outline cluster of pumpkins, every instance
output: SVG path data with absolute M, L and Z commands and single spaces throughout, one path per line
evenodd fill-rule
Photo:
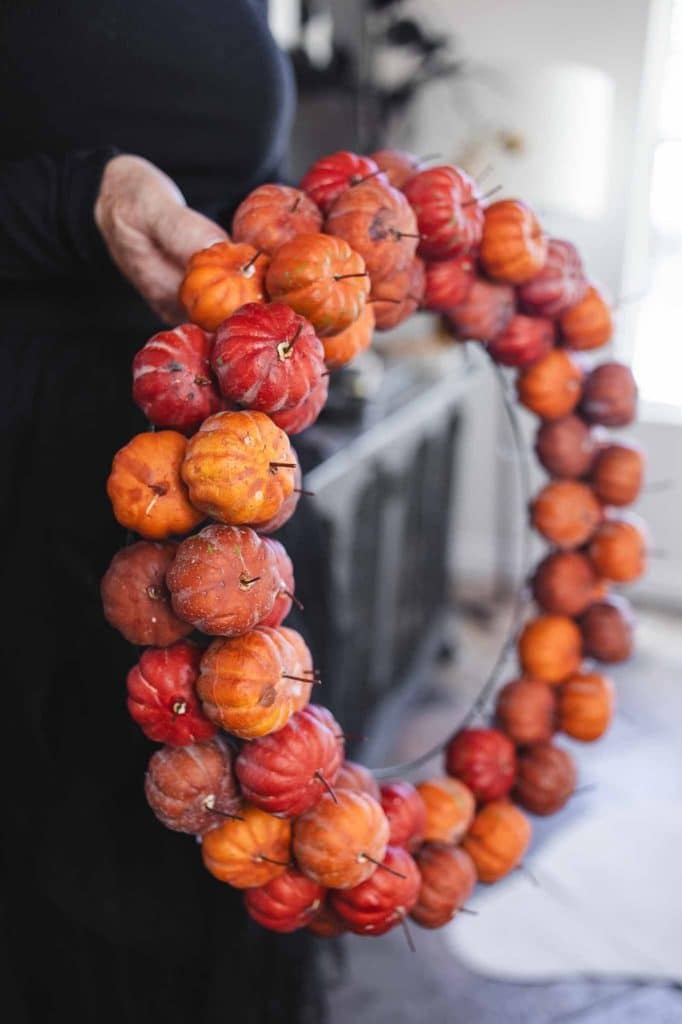
M 609 584 L 633 580 L 644 568 L 644 540 L 640 525 L 611 511 L 634 500 L 641 484 L 642 457 L 635 448 L 600 437 L 597 426 L 623 426 L 634 417 L 636 394 L 629 370 L 611 361 L 590 371 L 574 353 L 605 345 L 612 331 L 610 307 L 585 275 L 571 243 L 547 238 L 530 207 L 514 199 L 485 204 L 473 179 L 454 165 L 423 169 L 410 154 L 386 149 L 368 158 L 344 151 L 322 158 L 308 170 L 298 189 L 270 183 L 254 190 L 236 210 L 230 239 L 193 255 L 179 293 L 189 322 L 151 337 L 133 360 L 133 397 L 154 428 L 135 437 L 115 455 L 107 487 L 116 520 L 141 538 L 116 554 L 101 584 L 107 620 L 143 652 L 127 678 L 128 710 L 147 736 L 162 745 L 150 758 L 144 790 L 150 807 L 165 827 L 199 837 L 204 865 L 217 879 L 243 890 L 247 912 L 265 927 L 284 932 L 306 927 L 319 935 L 382 934 L 410 917 L 423 927 L 441 927 L 463 907 L 477 882 L 494 883 L 520 865 L 532 836 L 528 815 L 556 812 L 574 791 L 576 774 L 570 754 L 551 743 L 556 730 L 586 742 L 603 734 L 612 713 L 612 686 L 601 673 L 581 670 L 583 657 L 618 662 L 630 653 L 632 622 L 625 604 L 607 594 Z M 292 516 L 301 492 L 301 473 L 289 437 L 313 423 L 326 401 L 330 373 L 369 346 L 374 328 L 392 328 L 420 307 L 445 314 L 456 337 L 482 341 L 495 361 L 518 368 L 518 399 L 541 418 L 536 449 L 552 479 L 531 505 L 532 522 L 554 547 L 532 578 L 540 614 L 526 625 L 517 643 L 522 675 L 499 691 L 494 727 L 463 729 L 446 746 L 444 775 L 412 785 L 402 779 L 379 786 L 369 770 L 344 758 L 344 731 L 325 708 L 308 703 L 319 676 L 303 636 L 283 624 L 295 599 L 294 569 L 284 547 L 271 535 Z

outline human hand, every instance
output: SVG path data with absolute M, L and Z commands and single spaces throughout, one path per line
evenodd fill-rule
M 181 192 L 169 177 L 147 160 L 130 154 L 113 157 L 106 165 L 94 210 L 94 218 L 114 262 L 156 313 L 168 324 L 176 324 L 185 317 L 178 300 L 178 291 L 188 259 L 196 251 L 228 237 L 222 228 L 204 215 L 188 208 Z

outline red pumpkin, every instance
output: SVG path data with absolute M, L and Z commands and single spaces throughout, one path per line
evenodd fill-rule
M 532 524 L 539 533 L 558 547 L 566 549 L 580 547 L 589 540 L 603 519 L 603 508 L 588 485 L 574 480 L 557 480 L 549 483 L 542 488 L 532 503 L 530 511 Z
M 475 866 L 470 856 L 462 848 L 443 843 L 425 843 L 415 856 L 420 876 L 420 887 L 417 901 L 411 912 L 411 916 L 421 927 L 433 929 L 442 927 L 452 919 L 460 908 L 464 906 L 474 890 L 477 879 Z
M 310 705 L 292 716 L 284 727 L 276 732 L 245 745 L 236 760 L 236 772 L 245 798 L 255 805 L 272 813 L 293 817 L 304 813 L 316 804 L 325 792 L 332 788 L 343 759 L 343 744 L 340 727 L 329 711 L 322 707 Z
M 561 316 L 582 300 L 587 292 L 588 284 L 580 257 L 574 245 L 568 241 L 556 239 L 549 239 L 546 261 L 540 272 L 519 287 L 519 298 L 522 305 L 531 315 L 556 318 Z
M 122 634 L 129 643 L 140 646 L 166 647 L 188 635 L 193 627 L 175 614 L 165 580 L 166 572 L 175 556 L 177 544 L 173 542 L 160 543 L 137 542 L 118 552 L 114 557 L 101 582 L 101 595 L 104 615 L 107 621 Z
M 639 520 L 632 516 L 629 520 L 608 520 L 599 527 L 592 538 L 589 548 L 589 556 L 597 572 L 605 578 L 618 583 L 629 583 L 639 578 L 645 572 L 647 557 L 647 545 L 645 531 Z
M 545 816 L 556 813 L 566 804 L 575 791 L 577 773 L 574 761 L 569 753 L 549 742 L 543 742 L 527 748 L 519 752 L 517 775 L 514 791 L 514 797 L 525 809 L 536 815 Z
M 552 476 L 560 478 L 578 478 L 584 476 L 589 472 L 598 449 L 598 443 L 590 427 L 577 415 L 572 414 L 559 419 L 546 421 L 540 424 L 536 435 L 535 450 L 538 459 L 547 472 Z
M 312 165 L 301 180 L 300 186 L 324 213 L 328 212 L 336 200 L 350 188 L 357 185 L 370 176 L 376 174 L 379 169 L 373 159 L 355 154 L 349 151 L 340 151 L 320 158 Z
M 245 305 L 220 325 L 216 333 L 212 361 L 221 391 L 228 400 L 240 406 L 271 414 L 293 409 L 307 399 L 320 382 L 325 369 L 323 347 L 310 324 L 284 303 L 250 303 Z
M 231 749 L 221 737 L 185 746 L 166 746 L 157 751 L 150 759 L 145 780 L 145 795 L 150 806 L 157 818 L 169 829 L 199 835 L 222 824 L 225 818 L 241 814 L 241 800 L 233 770 Z
M 479 801 L 488 801 L 495 800 L 507 795 L 514 781 L 516 766 L 516 758 L 514 746 L 510 739 L 497 729 L 469 728 L 462 730 L 453 737 L 448 744 L 445 751 L 446 767 L 448 774 L 463 781 Z
M 553 684 L 560 683 L 579 669 L 582 656 L 582 640 L 580 631 L 572 619 L 561 615 L 542 615 L 531 620 L 524 626 L 518 639 L 518 650 L 520 663 L 524 673 L 534 678 Z
M 631 606 L 627 600 L 619 596 L 611 596 L 590 606 L 581 617 L 579 622 L 585 655 L 605 663 L 618 663 L 626 660 L 631 656 L 633 648 L 633 638 L 635 621 Z
M 196 253 L 191 257 L 179 293 L 180 301 L 191 320 L 207 331 L 215 331 L 221 322 L 246 303 L 265 301 L 264 281 L 269 259 L 267 255 L 250 245 L 222 241 Z
M 465 301 L 476 278 L 476 262 L 468 252 L 452 259 L 426 263 L 425 271 L 426 280 L 423 301 L 424 308 L 436 311 L 445 312 Z
M 537 275 L 545 265 L 548 249 L 547 239 L 535 214 L 527 205 L 518 200 L 506 199 L 491 204 L 485 211 L 480 250 L 480 261 L 486 273 L 494 279 L 516 285 L 524 283 Z
M 389 823 L 389 843 L 393 846 L 405 847 L 409 852 L 413 852 L 421 845 L 426 821 L 426 807 L 418 791 L 409 783 L 403 780 L 397 780 L 381 786 L 380 794 L 381 804 Z
M 589 286 L 583 298 L 575 305 L 561 316 L 560 321 L 561 338 L 565 346 L 574 350 L 589 350 L 603 346 L 610 340 L 613 332 L 613 324 L 610 306 L 596 287 Z
M 479 810 L 469 832 L 463 841 L 463 847 L 474 861 L 478 878 L 482 882 L 490 884 L 500 880 L 520 865 L 530 843 L 532 832 L 531 825 L 525 814 L 513 804 L 505 800 L 499 800 L 487 804 Z
M 368 794 L 379 802 L 380 798 L 380 788 L 372 773 L 365 766 L 346 759 L 342 764 L 336 779 L 335 790 L 348 789 L 356 792 Z
M 394 328 L 414 314 L 422 302 L 425 285 L 425 271 L 424 262 L 416 256 L 406 268 L 379 281 L 373 282 L 372 293 L 370 299 L 374 313 L 377 330 L 388 330 Z
M 348 889 L 360 884 L 372 875 L 385 856 L 389 832 L 388 822 L 380 804 L 367 794 L 341 788 L 333 795 L 325 793 L 315 806 L 295 821 L 293 846 L 295 858 L 303 873 L 327 888 Z
M 614 687 L 610 679 L 602 674 L 594 673 L 577 673 L 566 680 L 558 690 L 557 717 L 557 728 L 574 739 L 585 742 L 591 742 L 600 738 L 607 730 L 612 720 L 614 707 Z
M 344 239 L 325 234 L 299 235 L 279 248 L 274 255 L 267 276 L 267 288 L 271 299 L 284 303 L 309 320 L 320 339 L 340 332 L 356 321 L 362 312 L 370 287 L 369 277 L 362 256 L 353 250 Z
M 149 339 L 133 359 L 133 398 L 148 420 L 158 427 L 165 427 L 184 432 L 191 432 L 207 417 L 221 408 L 221 400 L 211 373 L 209 358 L 213 339 L 197 325 L 183 324 L 173 329 L 160 332 Z
M 293 868 L 288 868 L 285 872 L 262 886 L 245 890 L 244 900 L 247 911 L 253 920 L 269 930 L 281 933 L 289 933 L 307 926 L 317 915 L 324 901 L 325 889 Z
M 528 366 L 547 354 L 553 348 L 555 333 L 554 325 L 550 319 L 542 317 L 528 317 L 517 314 L 510 320 L 505 329 L 488 344 L 488 352 L 495 361 L 503 365 L 521 367 Z
M 240 808 L 239 818 L 226 821 L 203 836 L 202 845 L 202 857 L 207 870 L 218 879 L 240 889 L 249 889 L 265 885 L 285 872 L 291 865 L 291 825 L 287 820 L 275 817 L 247 804 Z
M 320 231 L 322 226 L 322 214 L 314 202 L 302 190 L 279 184 L 264 184 L 252 191 L 237 208 L 232 221 L 232 237 L 236 243 L 248 243 L 256 249 L 271 254 L 280 246 L 299 234 L 308 234 Z
M 272 608 L 268 614 L 258 623 L 263 626 L 278 627 L 286 619 L 291 610 L 295 589 L 295 584 L 293 564 L 284 547 L 279 541 L 265 537 L 262 542 L 271 549 L 279 577 L 279 588 Z
M 356 321 L 344 330 L 323 340 L 325 363 L 331 369 L 336 369 L 350 362 L 359 354 L 369 348 L 372 340 L 376 321 L 373 306 L 368 302 Z M 322 380 L 328 390 L 328 376 Z
M 509 682 L 499 691 L 496 704 L 495 717 L 498 728 L 504 732 L 514 744 L 521 746 L 549 740 L 555 731 L 556 696 L 554 690 L 546 683 L 527 677 L 522 677 Z
M 383 862 L 370 877 L 354 887 L 330 893 L 330 903 L 351 931 L 357 934 L 378 936 L 385 934 L 408 915 L 417 901 L 421 879 L 416 863 L 407 851 L 398 846 L 388 846 Z
M 445 165 L 418 172 L 404 184 L 404 192 L 416 215 L 420 239 L 418 253 L 428 260 L 441 260 L 450 259 L 468 252 L 480 244 L 483 227 L 483 211 L 480 204 L 480 197 L 476 183 L 466 172 L 454 166 Z
M 448 310 L 447 315 L 455 330 L 458 337 L 464 340 L 477 340 L 484 343 L 490 342 L 505 329 L 515 314 L 516 306 L 514 289 L 510 285 L 495 284 L 480 278 L 475 278 L 465 299 Z
M 596 572 L 590 560 L 582 553 L 574 551 L 556 551 L 549 554 L 538 566 L 532 578 L 533 597 L 542 610 L 550 613 L 575 617 L 581 614 L 594 602 L 605 596 L 605 585 Z
M 153 648 L 146 650 L 127 676 L 127 709 L 149 739 L 174 746 L 182 746 L 212 737 L 218 729 L 204 716 L 195 691 L 195 684 L 198 677 L 202 651 L 193 644 L 180 641 L 167 648 Z
M 609 361 L 596 367 L 586 376 L 580 407 L 581 414 L 589 423 L 598 424 L 608 427 L 620 427 L 629 425 L 635 419 L 637 408 L 637 386 L 631 370 L 623 364 Z
M 419 157 L 407 151 L 393 148 L 385 148 L 370 154 L 371 158 L 385 175 L 391 185 L 395 188 L 401 189 L 404 185 L 418 170 L 422 162 Z
M 236 527 L 213 524 L 181 543 L 166 578 L 175 612 L 205 634 L 232 637 L 245 633 L 263 620 L 271 611 L 281 588 L 280 572 L 273 548 L 248 527 Z
M 564 418 L 573 412 L 581 397 L 583 378 L 583 372 L 567 353 L 559 349 L 553 349 L 549 353 L 521 371 L 516 384 L 519 401 L 532 412 L 543 419 L 552 420 Z
M 597 496 L 604 504 L 620 507 L 629 505 L 637 499 L 642 488 L 644 472 L 644 457 L 640 449 L 633 444 L 614 443 L 603 446 L 597 455 L 591 468 L 590 483 Z
M 336 200 L 326 216 L 325 229 L 329 234 L 345 239 L 354 251 L 361 254 L 373 284 L 406 268 L 411 263 L 417 248 L 417 222 L 413 211 L 402 192 L 394 188 L 384 179 L 374 177 L 347 190 Z

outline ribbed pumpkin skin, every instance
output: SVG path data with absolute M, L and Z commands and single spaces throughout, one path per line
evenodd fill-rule
M 529 317 L 518 314 L 513 316 L 506 328 L 489 343 L 488 350 L 493 359 L 501 365 L 523 367 L 531 364 L 547 354 L 554 345 L 555 329 L 552 321 L 545 317 Z
M 316 422 L 327 401 L 329 386 L 329 376 L 322 376 L 320 380 L 300 404 L 292 408 L 273 413 L 271 417 L 274 423 L 288 435 L 295 435 L 300 433 Z M 341 334 L 348 334 L 363 318 L 364 310 L 357 322 Z M 324 339 L 333 341 L 343 335 L 339 334 L 333 339 Z
M 545 421 L 539 426 L 535 443 L 535 453 L 540 463 L 551 476 L 562 478 L 576 478 L 584 476 L 589 472 L 598 449 L 598 443 L 591 429 L 581 418 L 573 413 L 560 419 Z
M 116 453 L 107 482 L 107 491 L 115 517 L 120 524 L 149 540 L 163 540 L 173 535 L 181 535 L 193 529 L 205 516 L 192 504 L 180 473 L 188 442 L 183 435 L 174 431 L 160 431 L 138 434 Z
M 468 252 L 452 259 L 427 263 L 425 270 L 425 286 L 423 298 L 423 307 L 430 310 L 444 312 L 465 301 L 476 277 L 476 262 Z
M 589 350 L 603 346 L 611 339 L 613 332 L 613 323 L 610 307 L 596 287 L 590 286 L 581 300 L 560 317 L 560 330 L 563 343 L 572 350 Z
M 575 764 L 569 753 L 549 742 L 540 743 L 521 751 L 519 755 L 518 769 L 514 792 L 515 799 L 527 810 L 534 814 L 542 816 L 550 815 L 560 810 L 568 801 L 575 790 L 577 775 Z
M 553 684 L 560 683 L 579 669 L 582 653 L 582 643 L 580 631 L 571 618 L 559 615 L 541 615 L 527 622 L 518 639 L 519 658 L 523 671 L 531 677 Z
M 327 784 L 333 787 L 343 756 L 343 743 L 340 726 L 325 708 L 310 705 L 292 716 L 281 730 L 245 745 L 236 760 L 236 770 L 244 796 L 253 804 L 271 813 L 294 817 L 312 808 L 327 790 Z
M 517 310 L 514 290 L 511 286 L 486 281 L 480 278 L 475 278 L 464 300 L 447 310 L 447 316 L 455 329 L 457 336 L 464 340 L 476 339 L 482 342 L 490 342 L 506 328 Z
M 618 362 L 601 363 L 586 376 L 579 411 L 588 422 L 608 427 L 623 427 L 633 422 L 637 411 L 637 386 L 630 368 Z
M 590 483 L 597 496 L 604 504 L 618 507 L 627 506 L 636 500 L 642 488 L 645 462 L 642 451 L 634 445 L 621 443 L 606 444 L 598 453 L 591 467 Z
M 149 739 L 175 746 L 183 746 L 212 737 L 218 730 L 204 715 L 195 692 L 195 684 L 198 676 L 201 651 L 196 645 L 182 641 L 165 648 L 147 649 L 127 675 L 128 711 Z
M 205 834 L 202 843 L 202 855 L 205 867 L 214 877 L 239 889 L 248 889 L 265 885 L 283 874 L 289 867 L 291 856 L 291 825 L 286 819 L 278 818 L 249 805 L 244 805 L 238 810 L 242 820 L 228 820 Z
M 647 557 L 647 545 L 645 533 L 634 516 L 631 520 L 609 520 L 601 525 L 593 536 L 588 550 L 589 556 L 598 573 L 602 576 L 617 583 L 629 583 L 639 578 L 646 571 Z
M 157 818 L 169 829 L 199 835 L 221 824 L 225 814 L 241 814 L 241 800 L 232 766 L 232 754 L 229 747 L 220 737 L 180 747 L 163 747 L 150 758 L 145 781 L 145 796 Z
M 607 730 L 612 720 L 615 700 L 615 693 L 613 684 L 609 678 L 598 673 L 578 673 L 567 680 L 558 691 L 557 720 L 557 728 L 574 739 L 586 742 L 591 742 L 600 738 Z
M 256 739 L 282 728 L 293 714 L 308 703 L 312 686 L 287 676 L 300 676 L 300 656 L 288 639 L 282 628 L 258 627 L 252 631 L 234 639 L 216 640 L 209 646 L 202 659 L 197 690 L 204 712 L 211 721 L 242 739 Z
M 315 806 L 294 822 L 293 841 L 294 855 L 300 869 L 309 877 L 328 888 L 347 889 L 359 884 L 372 875 L 376 868 L 371 859 L 381 862 L 385 856 L 389 832 L 388 821 L 379 803 L 367 794 L 341 789 L 335 792 L 336 800 L 329 794 L 325 794 Z
M 336 199 L 351 187 L 357 185 L 365 178 L 377 172 L 379 168 L 371 157 L 361 156 L 350 151 L 339 151 L 321 158 L 310 167 L 300 182 L 300 187 L 316 204 L 324 213 L 328 212 Z
M 467 835 L 463 841 L 463 847 L 473 860 L 479 880 L 485 883 L 494 883 L 507 875 L 521 863 L 530 843 L 532 832 L 531 825 L 525 814 L 517 807 L 509 802 L 501 800 L 486 804 L 477 814 Z
M 191 320 L 207 331 L 215 331 L 222 321 L 233 314 L 239 307 L 250 302 L 262 302 L 266 300 L 264 284 L 269 258 L 266 254 L 247 244 L 222 241 L 194 254 L 190 260 L 179 293 L 180 302 Z
M 537 567 L 532 579 L 532 588 L 534 600 L 544 612 L 575 617 L 580 615 L 594 602 L 599 600 L 605 595 L 606 585 L 599 577 L 590 561 L 583 553 L 575 551 L 557 551 L 549 553 Z
M 629 602 L 621 597 L 612 596 L 607 599 L 594 604 L 586 610 L 579 623 L 583 640 L 585 655 L 607 663 L 615 663 L 627 660 L 632 654 L 634 639 L 634 616 Z
M 442 777 L 422 781 L 416 787 L 426 807 L 426 820 L 423 837 L 426 842 L 443 842 L 456 844 L 461 840 L 469 827 L 475 812 L 475 798 L 466 785 L 458 779 L 447 777 Z
M 269 930 L 281 933 L 289 933 L 307 926 L 319 912 L 325 897 L 325 889 L 293 868 L 288 868 L 284 873 L 261 887 L 247 889 L 244 895 L 244 902 L 247 910 L 252 919 Z
M 532 315 L 537 316 L 557 318 L 571 309 L 585 297 L 588 287 L 588 283 L 580 257 L 574 245 L 568 241 L 557 239 L 549 239 L 546 261 L 540 272 L 521 286 L 519 290 L 519 297 L 522 307 Z
M 473 893 L 477 879 L 475 867 L 471 857 L 462 848 L 443 843 L 425 843 L 415 856 L 420 876 L 420 887 L 417 899 L 410 916 L 423 928 L 434 929 L 442 927 L 450 921 Z
M 454 258 L 469 251 L 480 243 L 482 235 L 483 217 L 479 193 L 475 182 L 465 171 L 452 166 L 445 165 L 418 172 L 404 184 L 404 192 L 416 215 L 420 240 L 417 252 L 427 260 L 442 260 Z
M 295 462 L 287 435 L 263 412 L 222 412 L 208 418 L 189 442 L 182 466 L 182 475 L 194 505 L 218 521 L 230 525 L 250 524 L 254 528 L 276 516 L 283 503 L 293 493 L 295 470 L 287 465 Z M 273 463 L 285 464 L 276 467 Z
M 555 730 L 556 695 L 553 689 L 546 683 L 526 677 L 521 677 L 506 684 L 498 693 L 496 704 L 496 724 L 516 745 L 520 746 L 547 741 L 551 738 Z
M 151 337 L 134 357 L 132 365 L 133 381 L 133 398 L 148 420 L 156 426 L 184 432 L 192 431 L 208 416 L 218 411 L 222 404 L 211 372 L 209 359 L 212 345 L 212 337 L 195 324 L 183 324 L 173 329 L 160 332 Z
M 352 932 L 359 935 L 376 936 L 385 934 L 409 914 L 417 899 L 421 880 L 415 861 L 406 850 L 399 846 L 388 846 L 382 863 L 390 870 L 378 867 L 370 877 L 354 887 L 330 894 L 330 903 Z
M 449 774 L 463 782 L 478 800 L 484 801 L 495 800 L 507 795 L 513 783 L 516 769 L 516 755 L 514 746 L 510 739 L 497 729 L 470 728 L 461 730 L 450 741 L 445 750 L 446 769 Z
M 278 540 L 264 537 L 263 542 L 270 550 L 274 558 L 279 581 L 279 586 L 274 603 L 269 613 L 258 623 L 263 626 L 278 627 L 287 618 L 292 606 L 292 596 L 295 592 L 295 584 L 293 564 L 284 547 Z
M 545 356 L 521 371 L 516 382 L 518 398 L 524 406 L 541 418 L 551 420 L 563 418 L 572 413 L 581 398 L 583 379 L 583 372 L 565 351 L 554 349 Z
M 521 284 L 536 276 L 544 267 L 548 251 L 547 239 L 533 211 L 521 201 L 508 199 L 495 202 L 485 210 L 480 252 L 480 261 L 491 278 L 515 285 Z
M 421 845 L 426 821 L 426 807 L 418 791 L 410 783 L 403 780 L 397 780 L 380 786 L 381 804 L 389 823 L 389 845 L 403 847 L 412 853 Z
M 257 626 L 271 611 L 280 589 L 280 575 L 273 550 L 250 528 L 212 524 L 181 543 L 166 577 L 174 609 L 179 616 L 206 634 L 231 637 L 238 636 Z
M 325 230 L 331 234 L 345 239 L 354 251 L 361 255 L 373 283 L 405 269 L 411 262 L 417 250 L 417 222 L 413 211 L 403 193 L 389 185 L 386 179 L 374 177 L 347 190 L 334 203 L 327 215 Z
M 363 765 L 346 759 L 341 766 L 335 784 L 335 789 L 348 789 L 355 792 L 366 793 L 379 802 L 380 798 L 380 787 L 369 769 Z
M 300 492 L 302 485 L 302 476 L 299 461 L 295 449 L 291 448 L 292 460 L 295 464 L 294 474 L 294 488 L 289 496 L 282 503 L 277 513 L 270 519 L 252 526 L 260 534 L 270 534 L 281 528 L 293 515 L 300 499 Z M 272 420 L 279 418 L 276 413 Z M 323 378 L 325 382 L 329 378 Z
M 246 408 L 272 414 L 295 407 L 305 400 L 320 381 L 325 368 L 323 346 L 309 323 L 283 303 L 256 304 L 247 303 L 220 325 L 216 333 L 212 361 L 222 394 L 230 401 Z
M 166 572 L 175 556 L 178 545 L 174 542 L 157 543 L 141 541 L 128 546 L 115 554 L 101 582 L 100 589 L 104 615 L 107 621 L 122 634 L 129 643 L 139 646 L 165 647 L 186 636 L 192 631 L 192 624 L 183 621 L 174 613 L 165 580 Z
M 372 294 L 370 299 L 377 329 L 382 331 L 394 328 L 414 314 L 422 302 L 426 283 L 424 261 L 415 256 L 406 268 L 390 276 L 373 283 Z
M 322 224 L 322 213 L 314 202 L 302 190 L 279 184 L 264 184 L 252 191 L 237 208 L 232 221 L 232 236 L 235 242 L 244 242 L 271 255 L 277 248 L 297 235 L 320 232 Z
M 359 354 L 369 348 L 372 341 L 375 324 L 375 311 L 373 305 L 368 301 L 357 320 L 344 330 L 323 340 L 325 364 L 331 369 L 336 369 L 350 362 Z M 329 378 L 323 378 L 326 383 Z
M 393 148 L 385 148 L 370 154 L 370 157 L 384 173 L 389 182 L 394 188 L 401 189 L 407 181 L 419 170 L 420 158 L 407 151 Z
M 553 544 L 562 549 L 570 549 L 580 547 L 589 540 L 603 519 L 603 507 L 588 485 L 575 480 L 557 480 L 549 483 L 543 487 L 531 504 L 531 521 L 534 528 Z

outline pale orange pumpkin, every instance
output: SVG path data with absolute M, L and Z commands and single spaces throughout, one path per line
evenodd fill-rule
M 286 819 L 278 818 L 248 804 L 239 809 L 240 819 L 230 819 L 205 834 L 202 841 L 202 854 L 204 865 L 214 877 L 240 890 L 264 885 L 285 872 L 291 863 L 291 823 Z
M 615 693 L 612 681 L 601 673 L 577 673 L 567 679 L 558 690 L 557 715 L 557 728 L 578 741 L 590 742 L 600 738 L 607 730 L 612 720 L 615 700 Z
M 334 795 L 328 793 L 310 810 L 296 820 L 293 835 L 293 848 L 296 861 L 301 871 L 326 888 L 349 889 L 370 877 L 384 859 L 389 836 L 389 824 L 380 804 L 367 794 L 340 788 Z
M 435 842 L 458 843 L 466 832 L 473 818 L 475 810 L 475 798 L 467 786 L 458 779 L 447 776 L 443 776 L 419 782 L 416 788 L 426 807 L 426 820 L 423 832 L 424 842 Z
M 494 279 L 516 285 L 529 280 L 539 273 L 546 261 L 548 249 L 548 240 L 534 212 L 520 200 L 506 199 L 491 204 L 484 212 L 483 234 L 480 249 L 480 260 L 487 274 Z
M 559 323 L 562 341 L 567 347 L 576 350 L 591 350 L 605 345 L 611 338 L 613 331 L 613 321 L 610 307 L 596 287 L 590 286 L 583 299 L 560 317 Z
M 519 401 L 527 408 L 541 418 L 548 420 L 560 419 L 571 414 L 580 400 L 583 378 L 583 372 L 568 353 L 560 349 L 555 349 L 525 369 L 518 375 L 516 384 Z
M 580 665 L 582 653 L 582 642 L 580 630 L 572 619 L 561 615 L 542 615 L 526 623 L 518 639 L 518 652 L 523 671 L 531 677 L 553 684 L 558 684 L 577 671 Z
M 248 244 L 221 241 L 194 254 L 190 259 L 179 293 L 180 302 L 191 320 L 207 331 L 215 331 L 221 322 L 246 303 L 265 301 L 266 295 L 264 286 L 265 274 L 269 264 L 269 257 L 262 251 Z
M 374 310 L 371 304 L 367 303 L 356 321 L 339 333 L 322 339 L 326 365 L 331 369 L 336 369 L 350 362 L 359 354 L 367 349 L 371 345 L 375 324 L 375 317 Z
M 571 480 L 556 480 L 545 485 L 531 504 L 531 521 L 536 530 L 557 547 L 564 549 L 579 548 L 589 540 L 603 519 L 603 509 L 590 487 L 582 482 Z
M 608 444 L 599 451 L 591 469 L 590 479 L 591 485 L 597 496 L 604 504 L 621 507 L 629 505 L 637 499 L 642 487 L 644 472 L 644 457 L 642 451 L 634 444 L 621 443 Z
M 475 887 L 477 879 L 476 869 L 473 860 L 464 849 L 445 843 L 425 843 L 415 855 L 421 881 L 418 897 L 410 915 L 421 927 L 431 929 L 440 928 L 449 922 L 470 897 Z
M 107 484 L 107 493 L 111 501 L 115 518 L 120 524 L 150 540 L 161 540 L 170 536 L 187 533 L 205 518 L 205 514 L 191 503 L 188 491 L 181 477 L 181 467 L 186 451 L 187 439 L 176 431 L 158 431 L 138 434 L 115 455 Z
M 646 570 L 647 554 L 646 534 L 642 524 L 634 517 L 628 520 L 622 519 L 608 520 L 599 527 L 593 536 L 588 549 L 589 556 L 597 572 L 606 579 L 621 583 L 631 582 L 639 578 Z
M 494 883 L 507 875 L 520 865 L 531 841 L 532 831 L 529 819 L 518 807 L 507 801 L 500 800 L 488 803 L 480 809 L 462 843 L 463 848 L 472 857 L 479 880 L 485 883 Z
M 296 461 L 287 435 L 265 413 L 248 411 L 218 413 L 206 419 L 199 430 L 189 441 L 182 467 L 182 477 L 187 485 L 192 503 L 203 512 L 228 525 L 251 525 L 254 529 L 274 518 L 295 489 Z

